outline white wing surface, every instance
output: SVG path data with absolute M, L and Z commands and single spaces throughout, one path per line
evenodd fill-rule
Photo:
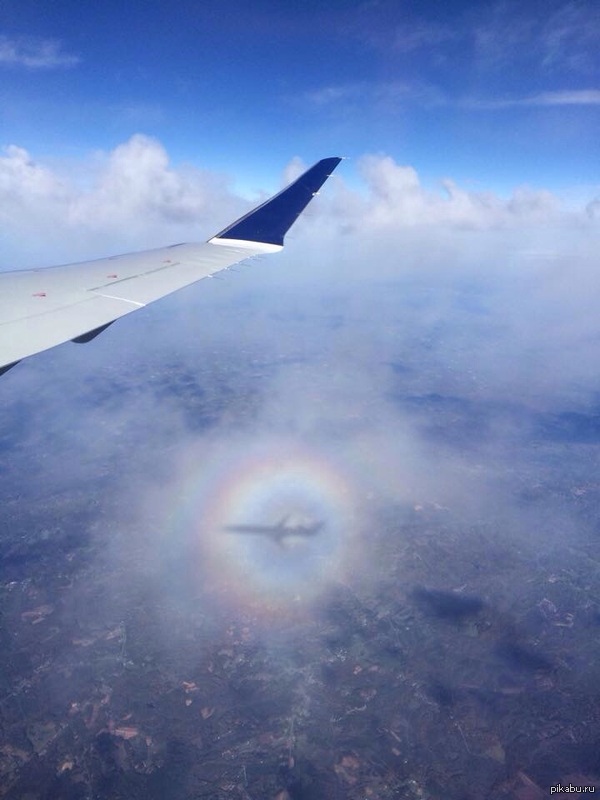
M 163 248 L 56 267 L 0 273 L 0 375 L 24 358 L 70 340 L 81 343 L 91 340 L 115 320 L 194 282 L 210 276 L 252 256 L 280 251 L 283 246 L 285 234 L 342 159 L 328 158 L 320 161 L 282 191 L 238 220 L 205 243 L 173 245 Z

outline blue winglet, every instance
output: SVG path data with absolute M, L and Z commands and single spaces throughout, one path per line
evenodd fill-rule
M 248 213 L 216 235 L 214 239 L 240 240 L 265 243 L 282 246 L 285 234 L 342 159 L 337 157 L 332 157 L 321 160 L 305 172 L 301 176 L 275 196 Z

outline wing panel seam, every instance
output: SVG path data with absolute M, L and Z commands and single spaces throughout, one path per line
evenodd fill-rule
M 103 293 L 96 290 L 90 290 L 94 291 L 95 295 L 108 299 L 115 300 L 130 304 L 140 308 L 146 307 L 146 303 L 144 303 L 124 298 Z

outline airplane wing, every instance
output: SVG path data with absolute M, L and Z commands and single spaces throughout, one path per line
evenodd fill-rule
M 285 234 L 339 163 L 341 158 L 326 158 L 317 163 L 282 191 L 244 216 L 204 243 L 172 245 L 168 247 L 50 268 L 0 273 L 0 374 L 14 366 L 22 359 L 70 340 L 80 343 L 90 341 L 115 320 L 171 293 L 253 256 L 280 251 L 283 246 Z

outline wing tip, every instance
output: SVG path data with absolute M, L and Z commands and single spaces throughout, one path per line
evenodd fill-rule
M 336 156 L 321 159 L 280 192 L 212 237 L 211 242 L 224 239 L 283 246 L 286 233 L 342 160 L 344 158 Z

